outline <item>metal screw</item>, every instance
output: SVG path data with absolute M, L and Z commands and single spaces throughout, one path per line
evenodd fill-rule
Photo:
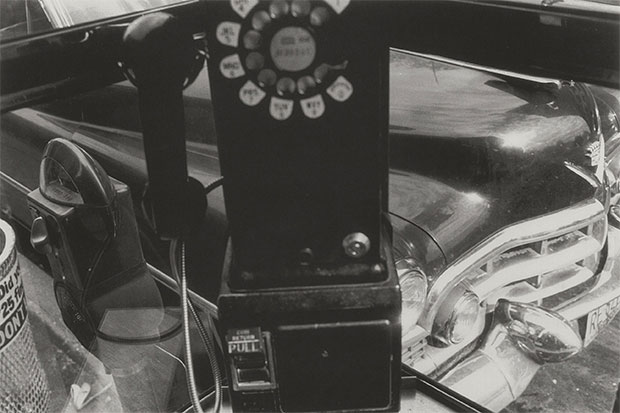
M 314 256 L 313 252 L 311 248 L 303 248 L 299 253 L 299 260 L 301 264 L 306 265 L 310 264 L 313 260 Z
M 372 266 L 371 271 L 376 274 L 383 272 L 383 266 L 380 264 L 374 264 L 376 265 Z
M 368 237 L 364 234 L 359 232 L 349 234 L 345 237 L 342 244 L 346 254 L 350 257 L 355 258 L 359 258 L 365 255 L 369 251 L 370 247 L 370 241 Z
M 254 279 L 254 274 L 250 272 L 246 271 L 242 271 L 241 274 L 241 278 L 245 281 L 253 281 Z

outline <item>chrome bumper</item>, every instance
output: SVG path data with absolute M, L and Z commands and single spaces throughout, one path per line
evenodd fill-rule
M 440 383 L 493 411 L 499 411 L 518 397 L 526 388 L 541 365 L 522 350 L 510 336 L 505 325 L 499 323 L 494 326 L 482 346 L 471 355 L 452 369 L 448 374 L 441 379 Z M 617 267 L 620 256 L 620 230 L 610 225 L 608 236 L 608 258 L 597 283 L 588 295 L 556 312 L 576 328 L 577 320 L 620 295 L 620 271 Z

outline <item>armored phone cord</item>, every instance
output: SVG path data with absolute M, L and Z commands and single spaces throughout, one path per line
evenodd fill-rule
M 215 390 L 215 397 L 214 412 L 219 412 L 221 407 L 222 393 L 222 380 L 212 336 L 207 332 L 192 303 L 188 296 L 187 287 L 185 252 L 185 243 L 181 241 L 181 273 L 179 277 L 178 267 L 179 261 L 177 257 L 178 244 L 178 240 L 172 240 L 170 247 L 170 257 L 172 272 L 179 286 L 180 290 L 182 314 L 182 319 L 187 368 L 186 373 L 188 384 L 188 389 L 194 411 L 201 413 L 203 412 L 201 406 L 194 373 L 189 330 L 189 314 L 190 312 L 198 328 L 199 333 L 206 349 L 214 380 Z M 213 328 L 211 322 L 209 326 Z

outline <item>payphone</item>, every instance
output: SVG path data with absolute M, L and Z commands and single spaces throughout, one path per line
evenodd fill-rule
M 208 66 L 230 237 L 218 301 L 220 331 L 224 344 L 232 406 L 235 411 L 296 412 L 333 411 L 397 411 L 399 407 L 400 357 L 400 291 L 391 253 L 391 236 L 387 216 L 388 51 L 386 34 L 380 30 L 381 8 L 374 2 L 337 0 L 235 0 L 207 2 L 205 22 Z M 162 238 L 183 240 L 191 229 L 192 216 L 198 217 L 204 209 L 204 194 L 186 172 L 181 91 L 196 64 L 196 38 L 174 17 L 160 13 L 143 16 L 130 24 L 124 35 L 126 70 L 138 88 L 144 142 L 155 227 Z
M 387 212 L 388 49 L 386 35 L 379 30 L 381 9 L 373 2 L 282 0 L 263 1 L 237 0 L 207 4 L 208 64 L 222 172 L 225 178 L 224 192 L 231 236 L 218 303 L 221 327 L 225 337 L 233 408 L 240 411 L 373 411 L 398 410 L 400 370 L 400 291 L 392 264 L 389 229 L 383 213 Z

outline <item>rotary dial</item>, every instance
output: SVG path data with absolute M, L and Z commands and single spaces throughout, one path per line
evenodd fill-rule
M 268 98 L 269 113 L 274 119 L 283 121 L 291 117 L 294 111 L 300 109 L 307 118 L 314 119 L 320 118 L 325 113 L 325 98 L 344 103 L 353 94 L 353 86 L 345 76 L 347 60 L 328 62 L 325 53 L 321 53 L 322 41 L 320 37 L 322 28 L 346 9 L 350 0 L 327 0 L 319 2 L 304 0 L 275 0 L 263 3 L 256 0 L 231 0 L 231 7 L 242 21 L 223 21 L 216 29 L 216 39 L 223 45 L 231 48 L 231 53 L 222 58 L 219 64 L 220 74 L 229 79 L 245 79 L 239 90 L 239 98 L 246 106 L 257 106 Z

